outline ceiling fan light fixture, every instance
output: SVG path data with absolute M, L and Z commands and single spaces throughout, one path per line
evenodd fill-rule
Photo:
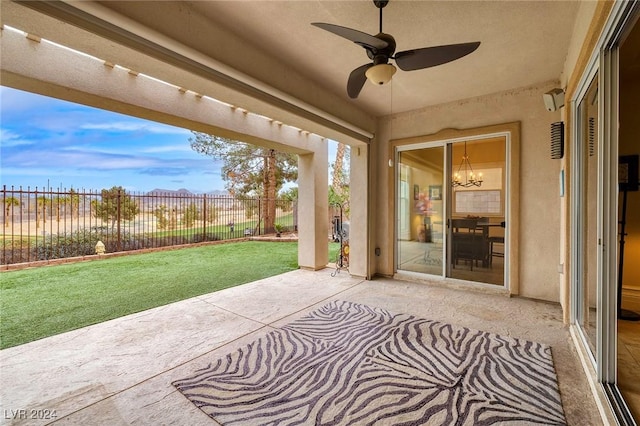
M 365 76 L 373 83 L 377 85 L 382 85 L 388 83 L 396 72 L 396 67 L 391 64 L 385 63 L 387 64 L 381 64 L 375 65 L 366 70 Z

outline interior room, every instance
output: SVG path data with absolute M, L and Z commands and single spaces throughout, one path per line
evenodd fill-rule
M 640 194 L 637 183 L 638 159 L 640 152 L 640 89 L 640 24 L 636 23 L 626 40 L 622 44 L 620 51 L 620 116 L 619 153 L 621 163 L 629 161 L 627 170 L 629 183 L 635 180 L 635 185 L 621 184 L 618 203 L 620 230 L 620 244 L 618 249 L 620 276 L 621 316 L 618 321 L 618 378 L 620 389 L 636 418 L 640 417 L 640 213 Z

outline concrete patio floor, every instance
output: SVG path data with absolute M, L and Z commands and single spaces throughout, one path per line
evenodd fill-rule
M 59 335 L 0 351 L 1 408 L 2 424 L 145 425 L 217 425 L 172 386 L 172 381 L 189 376 L 196 370 L 250 342 L 270 328 L 279 327 L 333 300 L 344 300 L 380 307 L 395 313 L 405 313 L 495 333 L 549 344 L 552 348 L 564 410 L 569 425 L 598 425 L 602 422 L 568 330 L 562 323 L 561 309 L 557 305 L 466 290 L 449 289 L 441 286 L 387 279 L 363 280 L 350 277 L 345 271 L 331 278 L 332 268 L 313 272 L 299 270 L 214 293 L 208 294 Z M 56 419 L 31 419 L 54 414 Z

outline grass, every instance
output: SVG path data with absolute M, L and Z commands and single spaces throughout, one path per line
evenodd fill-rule
M 242 242 L 126 256 L 93 261 L 6 272 L 2 272 L 0 287 L 2 294 L 1 302 L 0 348 L 7 348 L 56 334 L 192 297 L 208 293 L 297 269 L 297 243 Z
M 297 269 L 297 243 L 240 242 L 109 258 L 103 260 L 4 272 L 0 276 L 0 316 L 0 350 L 39 339 L 189 298 L 242 284 Z M 329 243 L 330 261 L 334 261 L 339 244 Z

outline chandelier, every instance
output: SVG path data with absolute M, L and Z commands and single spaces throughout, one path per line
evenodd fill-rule
M 483 181 L 482 176 L 482 172 L 477 175 L 474 173 L 468 157 L 467 152 L 466 142 L 465 141 L 464 150 L 464 155 L 456 173 L 453 176 L 452 183 L 452 187 L 462 187 L 467 188 L 473 186 L 480 187 Z

